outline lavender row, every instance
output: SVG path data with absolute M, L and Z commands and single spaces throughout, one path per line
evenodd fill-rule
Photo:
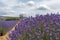
M 11 34 L 9 34 L 9 38 L 12 40 L 60 40 L 60 15 L 58 14 L 50 14 L 52 15 L 46 14 L 48 15 L 39 15 L 41 16 L 37 15 L 35 16 L 37 17 L 30 17 L 25 19 L 21 21 L 20 22 L 19 24 Z
M 6 21 L 5 20 L 4 25 L 6 25 L 7 28 L 10 29 L 14 27 L 14 25 L 18 22 L 16 21 Z
M 12 28 L 16 23 L 18 21 L 4 21 L 0 20 L 0 36 L 2 36 L 7 33 L 11 28 L 12 30 Z

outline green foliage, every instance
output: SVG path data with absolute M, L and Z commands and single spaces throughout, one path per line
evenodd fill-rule
M 23 38 L 23 40 L 28 40 L 28 34 L 26 32 L 26 34 Z
M 19 18 L 14 17 L 10 17 L 5 19 L 6 21 L 11 20 L 19 20 Z

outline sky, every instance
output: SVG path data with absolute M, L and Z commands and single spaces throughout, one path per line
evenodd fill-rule
M 50 14 L 52 11 L 52 13 L 56 13 L 60 11 L 60 0 L 0 0 L 0 16 L 10 16 L 17 17 L 21 14 L 24 14 L 26 16 L 35 16 L 37 14 L 44 15 L 48 13 Z

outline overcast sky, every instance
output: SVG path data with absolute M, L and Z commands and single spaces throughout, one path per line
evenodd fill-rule
M 48 11 L 48 13 L 52 12 L 56 12 L 55 13 L 60 11 L 60 0 L 0 0 L 0 16 L 19 16 L 19 14 L 23 14 L 27 16 L 33 16 L 37 14 L 43 14 L 43 15 L 47 13 Z

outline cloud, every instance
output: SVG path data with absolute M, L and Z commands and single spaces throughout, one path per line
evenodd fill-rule
M 38 2 L 47 1 L 49 0 L 17 0 L 19 3 L 20 1 L 23 2 L 33 1 Z
M 28 1 L 27 4 L 29 6 L 34 6 L 35 5 L 34 1 Z
M 6 13 L 1 11 L 0 12 L 0 16 L 5 15 L 6 15 Z
M 50 1 L 45 1 L 41 2 L 41 4 L 45 4 L 49 6 L 53 9 L 55 10 L 56 9 L 60 9 L 60 0 L 48 0 Z
M 9 16 L 10 15 L 10 16 L 17 16 L 22 13 L 27 15 L 27 16 L 31 16 L 32 15 L 32 16 L 38 13 L 41 13 L 42 14 L 42 13 L 46 13 L 46 12 L 52 12 L 52 10 L 56 10 L 57 11 L 58 9 L 60 9 L 60 1 L 59 0 L 0 0 L 0 10 L 1 12 L 4 12 L 4 13 L 2 13 L 4 15 L 6 14 L 6 16 Z M 41 12 L 41 9 L 43 12 Z M 46 9 L 47 11 L 45 11 Z M 51 11 L 49 11 L 50 9 Z M 4 13 L 6 13 L 4 14 Z M 3 7 L 2 7 L 3 6 Z M 57 9 L 57 10 L 56 9 Z M 43 11 L 44 10 L 44 11 Z M 55 11 L 54 11 L 55 12 Z M 0 14 L 1 14 L 1 13 Z M 14 15 L 13 15 L 14 14 Z
M 49 7 L 46 5 L 41 5 L 35 9 L 40 10 L 51 10 L 50 7 Z

